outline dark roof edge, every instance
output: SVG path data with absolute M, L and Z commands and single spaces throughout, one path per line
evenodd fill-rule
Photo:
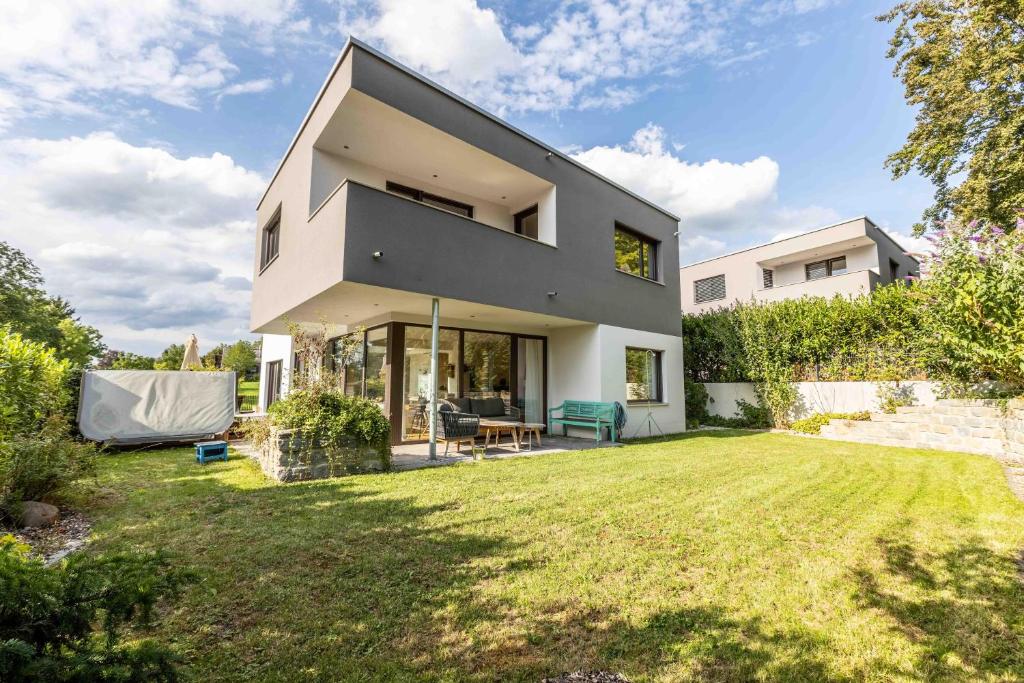
M 677 222 L 681 221 L 679 217 L 572 158 L 567 155 L 481 108 L 360 40 L 350 36 L 324 82 L 275 171 L 257 205 L 258 209 L 302 133 L 333 77 L 351 48 L 357 47 L 372 55 L 463 105 L 473 110 L 548 152 L 573 165 L 656 210 Z

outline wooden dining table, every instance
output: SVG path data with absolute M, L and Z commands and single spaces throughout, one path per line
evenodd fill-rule
M 494 437 L 495 447 L 500 446 L 500 438 L 502 434 L 507 434 L 511 435 L 514 447 L 517 452 L 520 450 L 520 424 L 517 422 L 481 419 L 480 428 L 484 435 L 485 439 L 484 448 L 488 447 L 492 434 Z

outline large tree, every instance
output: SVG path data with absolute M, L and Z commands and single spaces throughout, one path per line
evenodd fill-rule
M 1020 0 L 911 0 L 900 3 L 878 19 L 897 24 L 888 55 L 895 60 L 894 74 L 904 83 L 907 102 L 917 108 L 916 124 L 903 147 L 888 157 L 886 164 L 896 179 L 916 170 L 935 184 L 935 202 L 914 229 L 917 235 L 953 216 L 965 222 L 979 218 L 1012 229 L 1024 204 L 1024 3 Z
M 160 370 L 171 370 L 175 371 L 180 370 L 185 354 L 185 344 L 170 344 L 161 354 L 155 363 L 155 369 Z

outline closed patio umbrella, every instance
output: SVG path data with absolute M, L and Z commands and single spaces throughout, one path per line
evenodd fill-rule
M 200 358 L 198 347 L 198 341 L 196 335 L 192 334 L 187 342 L 181 367 L 180 370 L 193 370 L 202 367 L 202 362 Z

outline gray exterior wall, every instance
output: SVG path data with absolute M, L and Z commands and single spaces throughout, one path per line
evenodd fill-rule
M 344 247 L 339 281 L 351 281 L 652 332 L 679 336 L 679 291 L 678 222 L 674 217 L 577 165 L 560 154 L 497 121 L 355 43 L 350 47 L 351 87 L 471 145 L 503 159 L 555 185 L 557 247 L 539 243 L 388 194 L 350 181 L 340 192 L 347 193 L 343 224 L 337 226 Z M 658 242 L 658 282 L 647 281 L 615 270 L 614 231 L 616 221 Z M 290 301 L 260 285 L 258 272 L 254 292 L 254 328 L 266 323 L 269 315 L 282 315 L 303 301 Z M 286 219 L 282 219 L 282 244 L 294 234 Z M 260 207 L 260 214 L 271 212 L 274 192 L 270 190 L 271 201 Z M 282 199 L 308 205 L 309 196 Z M 273 302 L 273 306 L 260 305 L 257 315 L 256 297 Z M 371 253 L 384 250 L 385 258 L 374 262 Z M 293 153 L 283 164 L 310 156 Z M 309 244 L 302 248 L 315 251 L 323 245 Z M 558 291 L 557 297 L 547 297 L 547 291 Z
M 902 247 L 869 220 L 867 234 L 876 243 L 878 270 L 881 284 L 889 284 L 893 281 L 890 275 L 889 260 L 891 259 L 898 264 L 898 278 L 902 278 L 910 274 L 920 275 L 920 263 L 913 257 L 908 255 Z

